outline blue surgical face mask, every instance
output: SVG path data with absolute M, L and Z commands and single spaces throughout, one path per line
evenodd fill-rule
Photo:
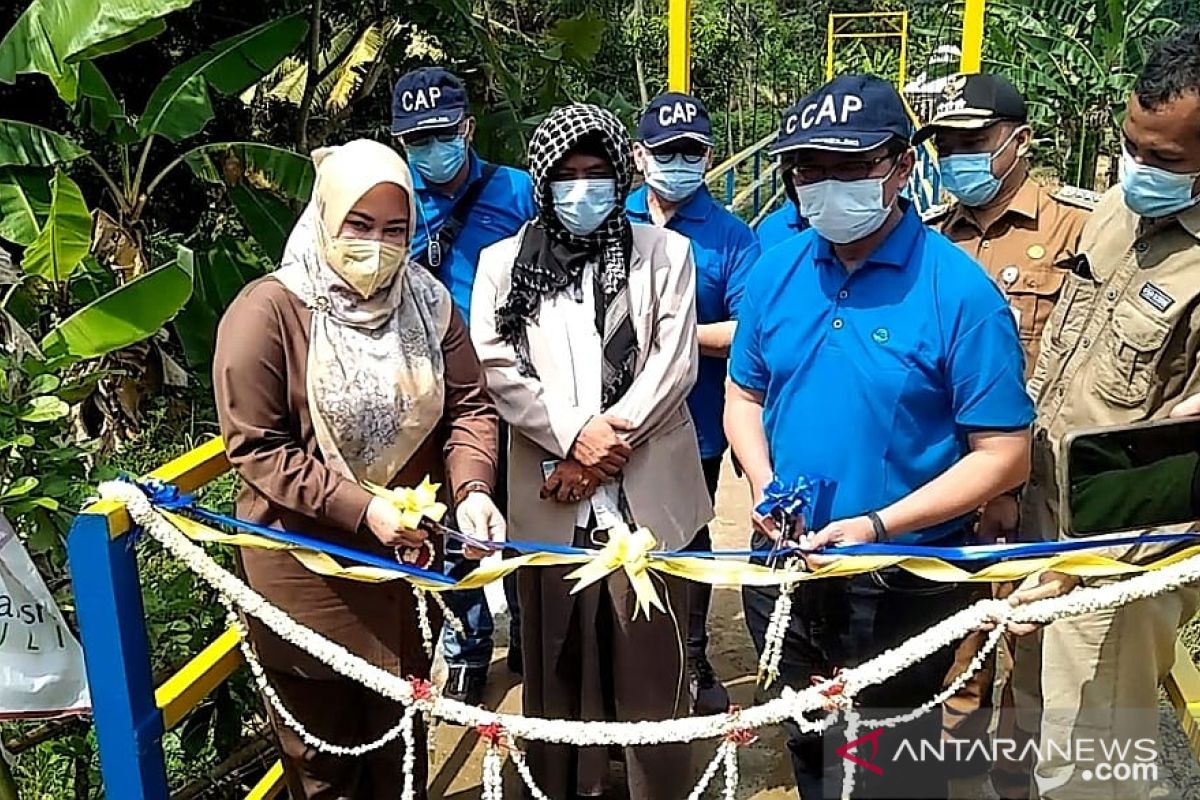
M 645 180 L 656 195 L 671 203 L 679 203 L 693 196 L 703 184 L 707 159 L 701 159 L 695 163 L 689 163 L 683 153 L 676 153 L 666 159 L 648 154 L 644 160 Z
M 1016 166 L 1019 160 L 1015 160 L 1004 176 L 996 177 L 992 171 L 992 164 L 996 157 L 1006 149 L 1021 129 L 1017 128 L 994 152 L 975 153 L 952 155 L 939 159 L 938 164 L 943 186 L 966 207 L 982 207 L 995 198 L 1001 189 L 1003 181 Z
M 459 172 L 465 162 L 467 153 L 466 137 L 456 136 L 447 142 L 435 136 L 427 142 L 406 147 L 407 162 L 427 181 L 436 184 L 450 183 Z
M 616 184 L 613 178 L 605 179 L 582 179 L 555 181 L 551 184 L 555 212 L 559 219 L 569 232 L 578 236 L 585 236 L 591 234 L 602 225 L 616 207 Z
M 882 178 L 870 178 L 854 181 L 825 180 L 817 183 L 796 186 L 801 214 L 822 237 L 835 244 L 845 244 L 863 239 L 879 230 L 887 219 L 895 203 L 885 204 L 883 187 L 890 174 Z
M 1200 198 L 1193 195 L 1193 188 L 1199 173 L 1177 173 L 1156 167 L 1138 163 L 1128 151 L 1124 149 L 1121 164 L 1121 184 L 1125 204 L 1132 211 L 1142 217 L 1157 218 L 1171 216 L 1196 205 Z

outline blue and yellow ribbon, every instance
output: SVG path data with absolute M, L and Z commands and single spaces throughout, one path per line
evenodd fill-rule
M 481 563 L 472 573 L 457 581 L 445 575 L 307 535 L 265 527 L 204 509 L 169 485 L 141 485 L 151 501 L 182 532 L 195 541 L 289 551 L 309 570 L 324 576 L 371 582 L 403 579 L 424 590 L 438 592 L 480 588 L 526 566 L 577 566 L 566 578 L 576 581 L 575 593 L 620 570 L 625 573 L 636 595 L 637 612 L 649 615 L 651 608 L 666 609 L 649 576 L 655 573 L 718 586 L 777 586 L 827 578 L 843 578 L 894 567 L 935 582 L 1012 582 L 1049 569 L 1081 577 L 1107 577 L 1158 570 L 1200 554 L 1200 542 L 1145 564 L 1129 563 L 1096 551 L 1136 545 L 1161 545 L 1197 541 L 1200 532 L 1153 533 L 1082 540 L 957 547 L 886 544 L 862 544 L 830 548 L 822 554 L 837 557 L 812 571 L 778 570 L 745 559 L 766 559 L 772 551 L 734 550 L 681 553 L 660 550 L 651 530 L 620 527 L 609 532 L 609 541 L 601 550 L 523 541 L 506 541 L 505 547 L 521 554 L 495 563 Z M 421 515 L 443 517 L 446 507 L 436 501 L 436 486 L 427 482 L 409 491 L 379 490 L 400 504 L 415 528 Z

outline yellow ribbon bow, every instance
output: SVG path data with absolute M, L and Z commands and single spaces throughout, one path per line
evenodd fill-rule
M 401 512 L 402 525 L 411 530 L 417 529 L 422 519 L 427 518 L 435 522 L 440 522 L 448 510 L 446 505 L 437 500 L 437 494 L 440 484 L 434 484 L 427 475 L 417 487 L 400 487 L 390 489 L 367 482 L 363 485 L 374 495 L 391 503 Z
M 584 565 L 568 574 L 565 578 L 579 581 L 572 589 L 573 595 L 619 569 L 623 568 L 634 591 L 637 604 L 634 615 L 635 620 L 641 611 L 649 619 L 651 607 L 665 613 L 666 608 L 655 589 L 650 577 L 650 553 L 658 548 L 658 542 L 647 528 L 641 527 L 633 531 L 623 524 L 610 529 L 608 543 Z

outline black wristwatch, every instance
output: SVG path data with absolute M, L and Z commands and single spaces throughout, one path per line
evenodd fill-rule
M 888 532 L 882 520 L 877 512 L 873 511 L 869 511 L 865 514 L 871 522 L 875 535 L 875 542 L 885 542 L 888 540 Z

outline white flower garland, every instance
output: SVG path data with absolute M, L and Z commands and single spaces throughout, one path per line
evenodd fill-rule
M 415 796 L 414 778 L 415 772 L 415 759 L 416 749 L 414 727 L 414 718 L 419 709 L 417 703 L 413 703 L 406 711 L 401 722 L 404 747 L 402 766 L 403 777 L 402 800 L 414 800 Z
M 422 637 L 423 649 L 427 657 L 433 659 L 435 643 L 434 643 L 432 627 L 428 612 L 427 592 L 415 586 L 411 586 L 416 603 L 416 610 L 418 626 Z
M 737 756 L 737 745 L 732 742 L 723 743 L 724 751 L 724 771 L 725 783 L 723 796 L 725 800 L 735 800 L 739 782 L 739 774 Z
M 498 725 L 510 737 L 577 746 L 641 746 L 727 737 L 733 729 L 753 730 L 792 718 L 803 730 L 820 731 L 832 724 L 833 713 L 814 723 L 804 715 L 828 707 L 834 689 L 839 690 L 833 704 L 847 712 L 847 723 L 860 725 L 851 704 L 860 691 L 887 679 L 989 622 L 996 625 L 985 646 L 958 678 L 938 696 L 948 697 L 977 671 L 1000 638 L 1005 623 L 1041 623 L 1115 607 L 1200 581 L 1200 557 L 1195 557 L 1115 583 L 1076 589 L 1068 594 L 1015 607 L 1002 600 L 982 600 L 882 654 L 819 685 L 797 689 L 785 687 L 778 699 L 733 713 L 649 722 L 587 722 L 543 719 L 491 712 L 434 695 L 427 699 L 414 698 L 414 684 L 382 670 L 295 621 L 236 577 L 225 571 L 151 506 L 144 494 L 132 484 L 116 482 L 101 485 L 100 496 L 125 503 L 133 520 L 219 593 L 223 601 L 258 619 L 283 640 L 298 646 L 338 673 L 408 707 L 399 730 L 405 745 L 403 798 L 412 800 L 415 757 L 414 716 L 419 712 L 464 726 Z M 724 740 L 706 775 L 711 782 L 718 764 L 725 766 L 725 797 L 730 798 L 737 785 L 736 743 Z M 549 800 L 535 785 L 523 756 L 515 748 L 510 754 L 519 773 L 537 800 Z M 927 712 L 939 704 L 937 697 L 910 713 L 883 722 L 898 724 Z
M 351 757 L 358 757 L 382 748 L 393 741 L 402 734 L 405 723 L 403 716 L 399 723 L 371 742 L 353 746 L 338 745 L 316 736 L 300 723 L 285 705 L 267 678 L 260 661 L 250 645 L 248 632 L 232 609 L 228 615 L 230 625 L 239 632 L 239 647 L 261 694 L 274 709 L 282 721 L 298 735 L 306 745 L 322 752 L 338 756 Z
M 780 586 L 778 596 L 764 634 L 764 648 L 759 660 L 759 682 L 769 688 L 779 676 L 779 668 L 782 658 L 786 634 L 790 624 L 793 596 L 797 586 L 797 582 L 790 582 Z M 800 563 L 800 559 L 792 559 L 786 568 L 789 571 L 797 571 Z
M 722 742 L 718 747 L 713 757 L 708 764 L 705 770 L 691 792 L 688 796 L 687 800 L 700 800 L 715 776 L 717 771 L 725 763 L 725 752 L 729 744 L 728 742 Z

